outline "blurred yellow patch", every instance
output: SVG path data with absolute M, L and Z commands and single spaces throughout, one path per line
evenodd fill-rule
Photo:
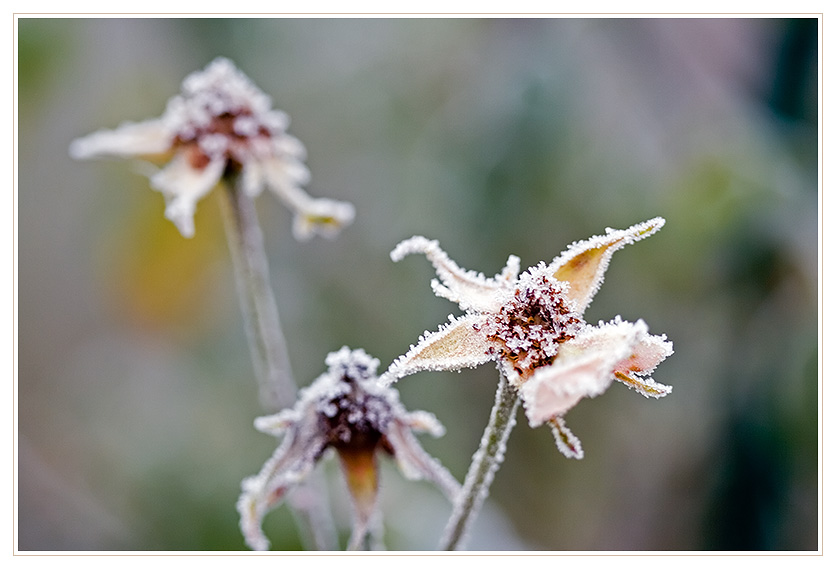
M 207 199 L 196 214 L 196 225 L 201 229 L 194 238 L 186 240 L 163 214 L 164 204 L 160 196 L 137 192 L 131 212 L 112 234 L 105 255 L 102 277 L 111 296 L 110 301 L 120 315 L 140 327 L 172 331 L 188 335 L 199 334 L 215 325 L 219 311 L 210 302 L 218 285 L 223 286 L 224 270 L 231 270 L 221 214 L 217 199 Z

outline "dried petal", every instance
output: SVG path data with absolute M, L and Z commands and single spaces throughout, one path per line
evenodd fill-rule
M 262 518 L 272 509 L 278 506 L 290 488 L 307 476 L 328 448 L 337 451 L 354 507 L 354 526 L 348 547 L 357 549 L 370 530 L 370 524 L 376 512 L 378 481 L 377 452 L 393 455 L 407 478 L 424 478 L 438 485 L 444 494 L 452 499 L 459 488 L 457 482 L 442 466 L 423 451 L 411 430 L 431 433 L 439 437 L 445 430 L 432 414 L 420 411 L 408 413 L 400 403 L 397 390 L 379 386 L 376 371 L 380 362 L 363 351 L 344 348 L 325 357 L 328 370 L 302 391 L 295 407 L 255 420 L 255 427 L 265 433 L 285 436 L 282 444 L 257 475 L 244 480 L 238 505 L 241 529 L 248 545 L 254 549 L 267 549 L 269 544 L 261 529 Z
M 583 241 L 577 242 L 552 262 L 555 278 L 569 283 L 570 287 L 567 296 L 576 303 L 576 310 L 582 314 L 600 287 L 610 260 L 614 252 L 628 244 L 638 241 L 658 231 L 665 223 L 664 218 L 658 217 L 623 230 L 617 231 L 608 228 L 604 236 L 595 236 Z
M 494 279 L 488 279 L 484 274 L 473 271 L 466 271 L 459 267 L 439 246 L 438 241 L 432 241 L 420 236 L 415 236 L 399 243 L 389 256 L 397 263 L 409 254 L 424 254 L 434 267 L 443 284 L 433 283 L 433 289 L 436 294 L 459 304 L 462 309 L 489 310 L 496 307 L 495 293 L 500 287 L 502 282 L 507 281 L 515 277 L 519 269 L 519 258 L 510 257 L 504 271 Z
M 247 545 L 254 550 L 265 550 L 269 548 L 269 542 L 261 529 L 263 517 L 270 511 L 280 505 L 289 489 L 297 484 L 309 474 L 324 450 L 326 441 L 315 428 L 316 417 L 307 416 L 293 426 L 286 436 L 282 444 L 265 464 L 257 475 L 246 478 L 242 483 L 242 493 L 237 504 L 240 517 L 240 526 Z
M 302 241 L 307 240 L 317 234 L 327 238 L 334 238 L 345 227 L 353 222 L 355 214 L 354 206 L 349 203 L 324 198 L 309 201 L 302 209 L 298 211 L 294 218 L 293 232 L 296 239 Z
M 224 169 L 224 162 L 220 160 L 210 161 L 203 169 L 198 169 L 191 166 L 187 157 L 181 153 L 176 156 L 166 167 L 151 177 L 151 185 L 166 195 L 167 203 L 165 214 L 168 219 L 174 222 L 184 237 L 192 237 L 194 233 L 194 223 L 193 218 L 197 202 L 213 188 L 219 181 Z
M 114 130 L 100 130 L 84 137 L 75 140 L 71 143 L 69 151 L 72 158 L 81 160 L 107 156 L 122 157 L 149 156 L 167 153 L 172 146 L 172 134 L 160 119 L 155 119 L 137 123 L 125 122 Z
M 368 530 L 370 522 L 377 506 L 378 482 L 378 469 L 374 446 L 356 446 L 338 448 L 338 454 L 349 492 L 351 496 L 354 509 L 354 526 L 349 543 L 348 549 L 357 549 Z
M 636 373 L 642 375 L 648 375 L 652 373 L 659 364 L 673 353 L 672 343 L 668 341 L 664 335 L 660 336 L 652 335 L 645 333 L 640 335 L 639 342 L 638 342 L 629 358 L 619 363 L 615 370 L 625 374 L 631 374 Z M 637 324 L 644 324 L 643 320 L 639 320 Z
M 305 150 L 301 142 L 285 132 L 289 120 L 283 112 L 271 109 L 271 99 L 260 90 L 229 60 L 219 57 L 202 70 L 191 74 L 184 79 L 180 94 L 169 100 L 163 117 L 139 123 L 124 123 L 113 131 L 102 130 L 74 141 L 69 148 L 72 157 L 82 159 L 104 156 L 173 159 L 168 166 L 151 176 L 152 186 L 164 193 L 167 200 L 166 216 L 176 224 L 184 236 L 190 237 L 194 234 L 193 215 L 198 201 L 226 174 L 240 173 L 240 186 L 248 196 L 257 196 L 267 184 L 295 213 L 294 234 L 298 239 L 306 239 L 316 233 L 330 237 L 354 220 L 354 210 L 350 204 L 312 198 L 300 188 L 309 181 L 310 173 L 304 164 Z
M 425 333 L 416 345 L 392 364 L 381 380 L 388 383 L 415 372 L 426 370 L 454 370 L 495 360 L 502 374 L 521 395 L 531 427 L 549 421 L 561 452 L 574 459 L 584 456 L 578 440 L 565 426 L 562 416 L 583 398 L 600 395 L 616 378 L 648 397 L 662 397 L 671 390 L 647 377 L 658 364 L 672 353 L 672 345 L 662 336 L 650 336 L 645 322 L 629 323 L 616 317 L 613 321 L 592 326 L 583 321 L 582 314 L 600 286 L 609 261 L 615 251 L 656 232 L 666 222 L 661 218 L 655 218 L 620 231 L 607 229 L 606 234 L 576 243 L 547 266 L 542 262 L 519 275 L 519 259 L 511 255 L 503 272 L 490 280 L 481 274 L 460 269 L 435 242 L 416 236 L 399 244 L 391 254 L 394 262 L 411 253 L 422 253 L 432 262 L 441 281 L 432 281 L 432 288 L 437 295 L 458 303 L 465 313 L 432 333 Z
M 580 355 L 574 358 L 562 359 L 551 366 L 539 370 L 521 387 L 520 392 L 525 405 L 526 414 L 532 427 L 536 427 L 556 415 L 563 414 L 573 407 L 584 397 L 593 397 L 603 393 L 613 380 L 612 367 L 619 358 L 607 352 L 593 352 Z
M 491 345 L 479 328 L 484 319 L 478 315 L 470 314 L 451 320 L 433 333 L 426 332 L 410 350 L 393 363 L 380 380 L 384 385 L 388 385 L 400 378 L 417 372 L 429 370 L 437 371 L 452 370 L 476 366 L 491 360 L 489 352 Z
M 393 422 L 386 436 L 394 451 L 394 456 L 404 476 L 408 479 L 424 479 L 435 483 L 452 503 L 455 499 L 461 487 L 457 481 L 441 463 L 424 451 L 410 429 L 414 429 L 415 413 L 411 413 L 408 423 L 397 421 Z M 422 422 L 427 418 L 422 416 Z
M 640 393 L 646 397 L 659 398 L 666 396 L 672 391 L 673 387 L 657 383 L 650 378 L 641 378 L 632 374 L 628 375 L 616 370 L 614 374 L 616 379 Z
M 568 429 L 562 416 L 556 416 L 548 421 L 553 433 L 557 447 L 563 455 L 569 458 L 580 460 L 585 456 L 579 439 Z

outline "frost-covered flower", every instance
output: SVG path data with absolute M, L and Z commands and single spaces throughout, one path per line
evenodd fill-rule
M 304 163 L 305 149 L 301 142 L 285 132 L 290 120 L 284 112 L 272 109 L 270 97 L 257 88 L 229 59 L 217 58 L 203 70 L 191 74 L 183 80 L 181 93 L 168 101 L 164 114 L 159 118 L 136 123 L 126 122 L 114 130 L 102 130 L 71 142 L 70 155 L 78 160 L 106 156 L 139 158 L 168 165 L 150 175 L 151 185 L 166 198 L 166 217 L 173 221 L 185 238 L 194 235 L 193 217 L 197 202 L 226 175 L 240 175 L 241 187 L 250 196 L 258 195 L 266 184 L 294 213 L 294 234 L 297 239 L 308 239 L 316 232 L 329 238 L 354 220 L 354 207 L 349 203 L 311 197 L 300 188 L 309 181 L 310 174 Z
M 407 479 L 424 479 L 435 483 L 452 502 L 461 486 L 442 465 L 423 450 L 412 431 L 429 433 L 437 437 L 444 433 L 444 428 L 432 414 L 423 411 L 407 412 L 400 402 L 396 389 L 380 386 L 376 372 L 379 361 L 362 350 L 343 348 L 326 356 L 327 371 L 301 393 L 295 407 L 255 420 L 255 427 L 265 433 L 284 437 L 282 443 L 257 475 L 244 479 L 238 505 L 241 530 L 249 547 L 255 550 L 266 550 L 270 544 L 261 529 L 261 522 L 266 513 L 279 505 L 289 490 L 309 474 L 326 451 L 333 448 L 338 454 L 354 507 L 355 522 L 349 548 L 358 547 L 369 528 L 370 519 L 376 508 L 378 485 L 377 452 L 392 455 Z
M 664 225 L 664 218 L 655 218 L 624 230 L 607 229 L 606 234 L 575 243 L 548 265 L 542 262 L 518 276 L 520 267 L 519 258 L 510 256 L 503 271 L 492 278 L 461 269 L 440 249 L 438 242 L 417 236 L 402 242 L 391 253 L 392 260 L 398 261 L 408 254 L 423 253 L 432 263 L 441 281 L 433 280 L 431 284 L 435 294 L 457 303 L 466 312 L 432 333 L 426 332 L 410 350 L 393 363 L 380 380 L 386 384 L 416 372 L 426 370 L 454 370 L 495 361 L 522 398 L 530 426 L 550 423 L 559 449 L 569 458 L 583 458 L 580 442 L 565 425 L 564 414 L 584 397 L 594 397 L 604 392 L 615 378 L 645 396 L 658 398 L 668 394 L 672 388 L 654 382 L 649 376 L 660 362 L 673 353 L 672 344 L 663 336 L 650 335 L 645 321 L 627 322 L 619 318 L 593 326 L 583 321 L 583 314 L 601 284 L 611 256 L 617 250 L 652 234 Z

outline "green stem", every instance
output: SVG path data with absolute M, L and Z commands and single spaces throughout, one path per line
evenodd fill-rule
M 495 401 L 488 424 L 484 431 L 479 449 L 475 453 L 464 484 L 443 534 L 439 549 L 451 551 L 461 548 L 471 526 L 479 512 L 488 494 L 491 483 L 504 458 L 507 440 L 516 422 L 515 418 L 520 401 L 514 388 L 510 386 L 504 374 L 500 370 L 500 379 L 497 389 Z

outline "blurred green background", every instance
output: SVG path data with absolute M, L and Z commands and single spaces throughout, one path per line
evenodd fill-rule
M 363 348 L 380 359 L 382 368 L 459 308 L 430 292 L 431 266 L 418 257 L 393 265 L 387 254 L 402 239 L 418 233 L 437 240 L 460 265 L 494 275 L 513 252 L 526 267 L 557 256 L 570 242 L 661 215 L 669 222 L 657 236 L 617 253 L 586 319 L 646 319 L 653 334 L 668 334 L 677 352 L 654 375 L 675 390 L 663 401 L 647 400 L 619 384 L 570 411 L 566 422 L 583 442 L 587 458 L 570 462 L 557 451 L 548 428 L 530 429 L 522 415 L 469 546 L 477 550 L 809 550 L 818 548 L 817 156 L 817 19 L 213 19 L 18 19 L 19 117 L 19 548 L 23 550 L 222 550 L 243 548 L 234 506 L 242 477 L 256 473 L 277 442 L 251 428 L 259 407 L 216 196 L 199 203 L 195 239 L 184 240 L 163 216 L 163 199 L 127 161 L 73 162 L 66 152 L 71 139 L 121 122 L 159 116 L 185 76 L 221 54 L 230 58 L 293 119 L 289 130 L 308 146 L 312 194 L 352 201 L 358 219 L 335 241 L 294 242 L 289 212 L 267 192 L 258 199 L 274 284 L 296 376 L 305 385 L 324 370 L 324 355 L 345 345 Z M 397 384 L 407 408 L 432 410 L 447 427 L 447 436 L 423 442 L 461 480 L 488 418 L 498 375 L 490 365 L 458 373 L 421 373 Z M 387 543 L 391 549 L 434 549 L 450 507 L 430 484 L 408 482 L 386 461 L 382 491 Z M 285 506 L 267 517 L 266 530 L 277 550 L 301 547 L 291 514 Z M 350 517 L 336 466 L 324 463 L 340 531 L 347 535 Z

